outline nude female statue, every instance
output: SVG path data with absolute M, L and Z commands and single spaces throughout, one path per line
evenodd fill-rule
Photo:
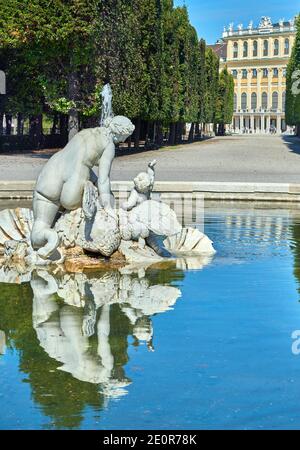
M 38 255 L 45 259 L 52 254 L 59 244 L 58 234 L 53 228 L 58 211 L 62 208 L 68 211 L 74 210 L 82 206 L 82 199 L 85 186 L 89 180 L 96 182 L 96 177 L 92 170 L 93 166 L 99 166 L 97 182 L 98 186 L 100 203 L 108 214 L 114 215 L 113 206 L 113 197 L 111 193 L 110 178 L 111 167 L 115 154 L 115 144 L 125 141 L 134 132 L 134 126 L 130 120 L 123 116 L 117 116 L 105 120 L 105 126 L 83 130 L 74 136 L 64 149 L 52 156 L 41 171 L 36 184 L 33 199 L 34 222 L 31 234 L 31 240 L 33 248 L 38 250 Z

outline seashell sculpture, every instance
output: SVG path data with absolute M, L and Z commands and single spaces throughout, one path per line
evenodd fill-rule
M 8 249 L 8 242 L 13 241 L 24 241 L 29 242 L 33 223 L 33 214 L 31 210 L 24 208 L 17 208 L 13 210 L 11 209 L 4 210 L 0 212 L 0 254 L 4 254 L 7 247 Z
M 182 229 L 179 233 L 168 238 L 163 242 L 165 247 L 171 254 L 176 255 L 194 255 L 211 254 L 215 253 L 212 242 L 206 235 L 195 228 L 188 227 Z

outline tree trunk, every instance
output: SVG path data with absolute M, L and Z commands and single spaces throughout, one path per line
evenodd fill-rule
M 156 142 L 157 128 L 157 123 L 158 122 L 154 121 L 152 131 L 152 137 L 151 139 L 154 144 Z
M 141 119 L 139 118 L 137 118 L 135 122 L 134 142 L 134 144 L 135 149 L 138 149 L 139 147 L 140 138 L 141 126 Z
M 62 114 L 60 114 L 59 117 L 59 127 L 60 133 L 63 143 L 66 143 L 68 140 L 68 115 Z
M 9 114 L 5 114 L 6 130 L 6 135 L 11 135 L 12 127 L 12 115 Z
M 127 139 L 127 143 L 128 149 L 131 149 L 132 143 L 132 141 L 131 136 Z
M 188 138 L 188 142 L 192 142 L 194 139 L 194 134 L 195 124 L 194 121 L 191 125 L 191 126 Z
M 152 126 L 151 128 L 152 123 L 149 121 L 147 121 L 146 124 L 146 131 L 145 142 L 145 146 L 146 148 L 150 141 L 150 133 Z
M 0 136 L 3 135 L 3 125 L 4 113 L 0 113 Z
M 198 138 L 200 134 L 200 125 L 198 121 L 195 126 L 195 134 Z
M 55 112 L 53 117 L 53 121 L 51 131 L 51 135 L 55 135 L 57 133 L 57 129 L 59 120 L 59 116 L 57 112 Z
M 182 122 L 178 122 L 176 125 L 175 138 L 175 144 L 179 144 L 182 143 L 183 124 Z
M 78 112 L 75 107 L 70 109 L 69 113 L 68 126 L 68 139 L 69 141 L 78 133 L 79 129 L 79 117 Z M 76 72 L 71 72 L 69 76 L 68 84 L 69 90 L 69 99 L 74 102 L 77 100 L 79 91 L 79 83 L 78 78 Z
M 218 135 L 220 136 L 224 136 L 225 134 L 225 125 L 222 123 L 218 125 Z
M 19 135 L 23 135 L 24 131 L 24 118 L 22 113 L 18 113 L 17 118 L 17 134 Z
M 32 142 L 33 148 L 38 149 L 42 147 L 42 135 L 43 131 L 42 120 L 42 114 L 41 114 L 34 116 L 30 116 L 29 121 L 29 134 Z
M 176 123 L 172 123 L 170 124 L 169 139 L 168 144 L 172 146 L 173 145 L 175 145 L 176 131 Z
M 298 125 L 297 123 L 296 129 L 296 133 L 299 138 L 300 136 L 300 122 Z
M 157 130 L 155 143 L 160 147 L 163 145 L 163 133 L 162 126 L 161 122 L 158 122 L 157 125 Z

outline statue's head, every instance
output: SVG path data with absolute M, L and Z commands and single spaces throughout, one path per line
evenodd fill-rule
M 152 187 L 152 181 L 149 175 L 145 172 L 140 172 L 134 179 L 134 185 L 136 189 L 139 193 L 147 193 Z
M 104 125 L 105 127 L 109 129 L 113 137 L 113 140 L 115 144 L 123 142 L 130 136 L 131 136 L 135 128 L 135 127 L 131 121 L 131 120 L 124 116 L 114 116 L 116 117 L 106 119 Z

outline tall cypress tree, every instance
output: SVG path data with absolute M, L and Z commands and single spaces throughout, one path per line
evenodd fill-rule
M 218 134 L 223 135 L 225 134 L 225 125 L 231 123 L 233 114 L 234 104 L 233 106 L 234 98 L 233 100 L 234 92 L 234 81 L 232 75 L 228 71 L 226 66 L 221 72 L 219 76 L 218 88 L 218 92 L 216 100 L 215 115 L 215 122 L 218 126 Z
M 296 29 L 297 29 L 295 42 L 293 47 L 291 57 L 287 69 L 287 80 L 286 103 L 286 120 L 288 125 L 296 125 L 297 129 L 297 133 L 300 137 L 300 16 L 298 16 L 296 20 Z
M 204 107 L 204 123 L 215 123 L 215 115 L 217 95 L 218 91 L 219 73 L 219 59 L 217 55 L 213 51 L 211 48 L 207 48 L 206 51 L 205 74 L 205 84 Z
M 200 39 L 199 44 L 199 52 L 198 75 L 198 123 L 203 123 L 205 120 L 205 101 L 206 79 L 206 44 L 204 39 Z

